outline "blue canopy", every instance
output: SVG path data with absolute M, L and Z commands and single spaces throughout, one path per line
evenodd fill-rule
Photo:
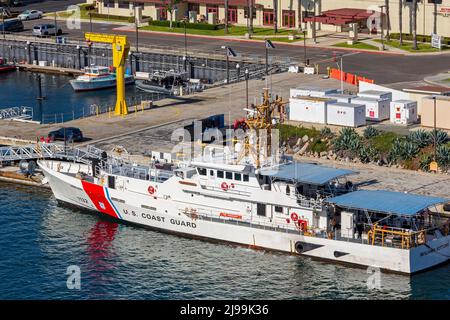
M 306 163 L 292 162 L 275 168 L 265 168 L 261 169 L 261 174 L 264 175 L 285 180 L 294 180 L 299 182 L 317 185 L 322 185 L 330 181 L 347 175 L 357 173 L 351 170 L 339 169 L 314 164 Z
M 343 208 L 366 210 L 374 212 L 388 213 L 398 215 L 414 215 L 422 210 L 434 205 L 448 202 L 449 199 L 398 192 L 383 190 L 359 190 L 325 200 L 325 201 Z

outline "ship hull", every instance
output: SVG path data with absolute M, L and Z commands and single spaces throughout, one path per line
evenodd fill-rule
M 116 86 L 116 80 L 117 79 L 114 78 L 110 79 L 106 79 L 91 81 L 87 81 L 71 80 L 70 83 L 73 89 L 78 92 L 87 91 L 92 91 L 105 89 L 112 88 Z M 134 77 L 130 76 L 126 76 L 125 79 L 125 85 L 130 85 L 134 83 L 135 82 Z
M 45 160 L 38 163 L 47 178 L 57 200 L 79 207 L 97 212 L 102 215 L 128 223 L 193 238 L 204 239 L 215 242 L 222 242 L 241 245 L 252 248 L 279 251 L 291 254 L 299 254 L 313 258 L 351 265 L 378 268 L 382 270 L 407 274 L 417 273 L 444 263 L 449 260 L 450 252 L 450 236 L 440 238 L 426 245 L 406 250 L 397 248 L 376 246 L 360 243 L 341 241 L 318 237 L 306 236 L 294 231 L 258 225 L 249 222 L 230 220 L 208 217 L 199 217 L 195 219 L 182 214 L 177 210 L 173 200 L 134 194 L 124 191 L 105 187 L 58 172 L 45 165 Z

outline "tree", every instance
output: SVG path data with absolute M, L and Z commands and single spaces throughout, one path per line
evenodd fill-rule
M 278 2 L 277 0 L 273 0 L 273 4 L 274 20 L 273 19 L 274 26 L 274 33 L 277 33 L 278 31 L 278 19 L 277 21 L 278 13 Z
M 170 29 L 173 29 L 173 24 L 172 26 L 173 18 L 173 12 L 176 7 L 175 5 L 179 3 L 181 1 L 179 0 L 169 0 L 169 1 L 166 6 L 168 13 L 169 11 L 170 17 Z
M 228 30 L 228 20 L 229 16 L 228 18 L 229 12 L 228 14 L 229 1 L 227 0 L 225 0 L 225 32 L 227 35 L 229 31 Z
M 385 0 L 386 14 L 386 40 L 389 41 L 390 39 L 390 30 L 391 26 L 390 21 L 390 12 L 389 7 L 390 3 L 389 0 Z
M 417 41 L 417 0 L 413 0 L 412 5 L 412 22 L 413 40 L 413 45 L 412 49 L 414 50 L 418 50 Z
M 403 25 L 402 21 L 403 17 L 403 1 L 401 0 L 399 0 L 399 35 L 399 42 L 401 47 L 403 44 L 403 37 L 402 33 Z
M 249 5 L 248 8 L 248 15 L 249 21 L 248 28 L 248 32 L 251 36 L 253 33 L 253 12 L 254 8 L 253 5 L 253 0 L 248 0 Z
M 433 15 L 434 16 L 433 19 L 433 33 L 436 34 L 437 34 L 437 6 L 438 0 L 433 0 L 433 6 L 434 10 Z

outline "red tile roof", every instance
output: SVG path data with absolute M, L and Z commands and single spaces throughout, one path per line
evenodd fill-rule
M 330 10 L 322 12 L 321 14 L 314 17 L 306 17 L 304 21 L 313 21 L 323 23 L 325 24 L 340 25 L 351 23 L 355 23 L 366 20 L 373 15 L 374 11 L 365 9 L 345 8 Z

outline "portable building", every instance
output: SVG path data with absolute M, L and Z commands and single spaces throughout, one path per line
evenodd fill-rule
M 367 90 L 363 91 L 360 91 L 358 94 L 359 97 L 364 97 L 380 99 L 387 99 L 391 101 L 392 101 L 392 92 L 387 91 L 371 90 Z
M 324 88 L 316 87 L 310 87 L 304 86 L 306 87 L 302 87 L 292 88 L 290 90 L 290 98 L 293 98 L 301 96 L 326 97 L 325 96 L 330 94 L 337 93 L 337 89 Z
M 355 95 L 345 94 L 335 93 L 331 93 L 333 94 L 328 94 L 327 93 L 326 98 L 336 99 L 338 101 L 336 102 L 351 103 L 351 99 L 358 97 Z
M 327 104 L 338 102 L 334 99 L 323 98 L 317 97 L 310 97 L 306 96 L 306 97 L 291 98 L 289 105 L 289 120 L 308 122 L 326 124 L 327 122 Z
M 390 122 L 397 124 L 411 124 L 417 122 L 418 117 L 417 114 L 418 113 L 417 102 L 412 100 L 399 100 L 393 101 L 391 103 Z
M 351 103 L 360 104 L 365 104 L 365 111 L 366 119 L 374 121 L 381 121 L 386 120 L 390 118 L 390 100 L 386 99 L 375 98 L 367 97 L 359 97 L 351 99 Z
M 331 125 L 335 125 L 353 127 L 358 127 L 366 124 L 365 105 L 361 104 L 348 103 L 340 102 L 335 103 L 331 103 L 327 105 L 327 123 Z

